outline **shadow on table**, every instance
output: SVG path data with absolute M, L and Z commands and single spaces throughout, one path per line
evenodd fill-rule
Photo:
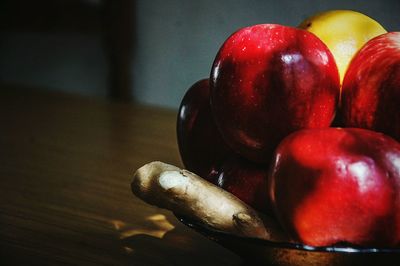
M 151 217 L 150 219 L 156 220 L 156 224 L 161 225 L 158 229 L 152 231 L 148 229 L 138 230 L 129 230 L 121 231 L 121 239 L 124 250 L 128 255 L 130 261 L 136 265 L 229 265 L 241 265 L 241 261 L 239 257 L 222 247 L 181 224 L 176 219 L 171 223 L 167 220 L 164 215 Z

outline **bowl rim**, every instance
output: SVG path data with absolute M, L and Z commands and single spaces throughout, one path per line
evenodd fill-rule
M 221 242 L 218 240 L 222 238 L 229 240 L 244 241 L 251 244 L 274 248 L 289 249 L 301 251 L 316 252 L 341 253 L 396 253 L 400 254 L 400 247 L 396 248 L 388 247 L 368 247 L 352 245 L 348 245 L 326 246 L 318 247 L 306 245 L 301 243 L 287 242 L 276 242 L 269 240 L 250 237 L 245 237 L 231 234 L 215 229 L 210 226 L 200 222 L 174 213 L 175 217 L 183 224 L 207 237 L 212 239 L 217 242 Z

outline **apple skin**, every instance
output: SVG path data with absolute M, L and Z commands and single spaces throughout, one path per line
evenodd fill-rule
M 300 29 L 273 24 L 259 24 L 239 30 L 229 37 L 219 50 L 212 67 L 210 79 L 211 93 L 211 106 L 217 125 L 223 137 L 232 150 L 253 161 L 260 162 L 268 162 L 277 144 L 288 134 L 301 128 L 312 128 L 329 127 L 334 117 L 340 91 L 338 70 L 332 55 L 324 43 L 311 33 Z
M 358 127 L 365 128 L 384 133 L 400 141 L 400 32 L 391 32 L 379 36 L 366 43 L 360 51 L 356 54 L 351 63 L 345 76 L 343 84 L 341 110 L 343 121 L 345 127 Z
M 265 213 L 270 210 L 268 192 L 267 184 L 268 166 L 264 165 L 256 164 L 238 156 L 233 156 L 223 163 L 218 175 L 214 181 L 215 184 L 236 196 L 237 197 L 250 206 L 260 211 Z
M 277 218 L 281 224 L 293 238 L 312 246 L 329 246 L 341 242 L 364 246 L 395 246 L 400 244 L 400 144 L 393 139 L 380 133 L 364 129 L 348 128 L 327 128 L 323 129 L 307 129 L 298 131 L 286 137 L 277 148 L 268 178 L 269 193 L 272 206 Z
M 216 126 L 211 113 L 210 102 L 210 91 L 208 79 L 202 79 L 190 87 L 184 96 L 178 111 L 177 124 L 177 137 L 179 150 L 182 161 L 186 169 L 206 179 L 210 179 L 215 173 L 225 159 L 232 154 L 222 138 Z

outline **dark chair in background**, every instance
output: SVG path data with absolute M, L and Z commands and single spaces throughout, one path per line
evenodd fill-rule
M 38 0 L 34 1 L 28 0 L 1 0 L 0 7 L 0 30 L 4 31 L 25 32 L 50 32 L 58 33 L 62 32 L 97 33 L 102 35 L 103 45 L 107 61 L 109 71 L 108 75 L 107 94 L 111 99 L 126 101 L 132 100 L 132 54 L 134 43 L 135 20 L 134 16 L 135 0 Z

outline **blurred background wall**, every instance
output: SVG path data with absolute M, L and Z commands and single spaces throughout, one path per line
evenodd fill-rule
M 259 23 L 275 23 L 296 26 L 305 18 L 316 12 L 332 9 L 351 9 L 359 11 L 377 20 L 389 31 L 400 31 L 400 0 L 382 0 L 378 1 L 356 0 L 315 1 L 307 0 L 199 0 L 195 1 L 175 0 L 49 0 L 26 1 L 20 0 L 0 0 L 0 83 L 17 85 L 22 88 L 56 90 L 102 98 L 109 97 L 123 99 L 130 97 L 134 100 L 142 103 L 177 108 L 182 97 L 187 88 L 196 81 L 209 75 L 211 65 L 215 55 L 223 41 L 238 28 Z

